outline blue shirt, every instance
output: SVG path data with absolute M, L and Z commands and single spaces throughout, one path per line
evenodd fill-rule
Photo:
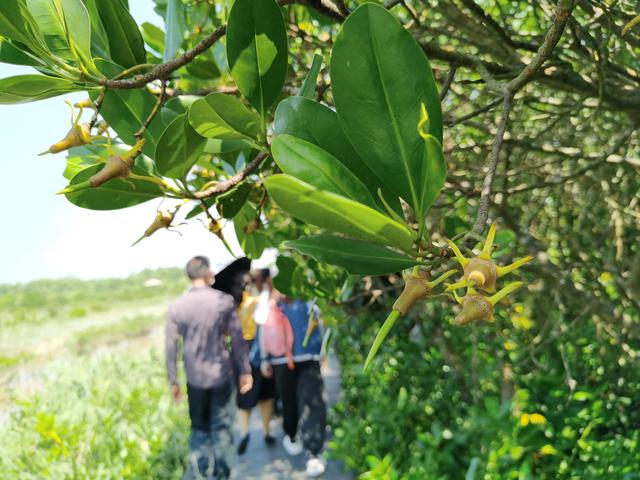
M 288 303 L 282 303 L 278 305 L 282 311 L 289 320 L 292 327 L 294 339 L 292 355 L 295 362 L 300 362 L 310 360 L 319 360 L 322 346 L 322 332 L 319 324 L 313 331 L 306 346 L 303 346 L 310 317 L 318 319 L 319 315 L 319 309 L 310 303 L 306 303 L 298 299 Z M 286 363 L 286 357 L 278 357 L 271 360 L 273 364 Z

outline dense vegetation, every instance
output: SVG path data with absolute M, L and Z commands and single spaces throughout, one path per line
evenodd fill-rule
M 49 148 L 52 153 L 68 148 L 65 196 L 84 209 L 116 209 L 163 197 L 172 206 L 152 219 L 143 237 L 197 215 L 207 216 L 207 228 L 223 241 L 220 224 L 231 219 L 246 255 L 257 258 L 267 245 L 281 248 L 279 288 L 289 294 L 316 298 L 334 312 L 337 341 L 345 369 L 345 400 L 336 413 L 335 453 L 366 478 L 629 478 L 638 473 L 640 272 L 637 135 L 640 77 L 639 28 L 622 29 L 638 13 L 636 2 L 591 0 L 476 0 L 360 2 L 244 0 L 228 1 L 156 0 L 165 27 L 135 24 L 124 1 L 34 0 L 28 6 L 55 6 L 30 14 L 26 0 L 8 0 L 0 6 L 1 61 L 36 67 L 38 75 L 0 80 L 0 102 L 9 103 L 38 100 L 71 91 L 88 91 L 95 114 L 84 124 L 76 117 L 66 140 Z M 527 254 L 534 258 L 514 283 L 489 281 L 492 268 L 464 271 L 466 315 L 458 316 L 450 295 L 431 280 L 458 271 L 449 240 L 456 239 L 464 255 L 505 265 Z M 396 326 L 365 374 L 360 368 L 381 322 L 389 311 L 383 334 Z M 521 288 L 494 312 L 494 290 Z M 494 252 L 484 235 L 490 222 L 499 223 Z M 490 320 L 492 312 L 496 322 L 458 326 L 468 318 Z M 68 29 L 69 17 L 81 28 Z
M 170 298 L 179 294 L 185 287 L 183 271 L 176 268 L 145 271 L 125 278 L 83 281 L 76 279 L 40 280 L 24 284 L 1 286 L 0 300 L 3 304 L 0 328 L 0 479 L 85 478 L 97 479 L 134 478 L 180 479 L 187 447 L 188 419 L 184 405 L 175 407 L 168 392 L 161 347 L 165 309 Z M 149 279 L 162 280 L 160 285 L 144 287 Z

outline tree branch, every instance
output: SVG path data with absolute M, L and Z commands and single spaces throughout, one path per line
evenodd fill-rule
M 218 183 L 209 188 L 195 193 L 193 198 L 200 199 L 214 197 L 222 194 L 232 189 L 249 176 L 254 170 L 258 168 L 263 161 L 271 155 L 266 152 L 262 152 L 255 157 L 244 169 L 228 179 Z
M 101 85 L 111 89 L 133 89 L 140 88 L 153 81 L 164 78 L 168 78 L 171 73 L 188 64 L 197 56 L 207 50 L 225 35 L 227 27 L 226 25 L 222 25 L 200 41 L 197 45 L 180 56 L 170 61 L 156 66 L 149 72 L 135 77 L 131 79 L 105 79 L 100 82 Z M 311 7 L 328 16 L 340 22 L 345 19 L 340 13 L 323 3 L 322 0 L 279 0 L 277 4 L 281 6 L 298 3 Z
M 529 64 L 513 79 L 505 86 L 503 95 L 503 108 L 498 127 L 493 143 L 486 174 L 483 184 L 476 220 L 471 232 L 476 235 L 481 234 L 484 230 L 487 222 L 493 183 L 508 122 L 512 103 L 515 94 L 529 82 L 549 57 L 561 37 L 574 5 L 574 0 L 559 0 L 556 9 L 552 26 L 548 30 L 543 42 Z

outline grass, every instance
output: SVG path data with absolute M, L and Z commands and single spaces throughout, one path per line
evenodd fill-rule
M 162 359 L 157 352 L 133 354 L 106 356 L 91 360 L 81 356 L 59 365 L 49 376 L 42 390 L 34 396 L 23 398 L 19 395 L 14 398 L 15 407 L 6 424 L 0 428 L 0 479 L 161 479 L 179 479 L 182 474 L 182 462 L 187 449 L 188 427 L 185 406 L 174 407 L 169 394 Z

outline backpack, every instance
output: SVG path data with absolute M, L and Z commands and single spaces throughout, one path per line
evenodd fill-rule
M 273 357 L 281 357 L 286 356 L 289 369 L 294 369 L 294 365 L 292 353 L 293 347 L 293 331 L 290 322 L 274 300 L 270 300 L 270 306 L 269 313 L 265 323 L 262 328 L 261 335 L 262 348 L 267 353 Z

